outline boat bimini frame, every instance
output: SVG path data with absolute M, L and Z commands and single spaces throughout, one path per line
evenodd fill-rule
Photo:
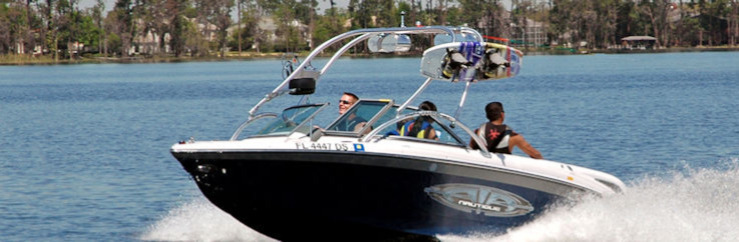
M 458 42 L 459 38 L 464 38 L 469 41 L 483 41 L 482 35 L 474 29 L 466 27 L 429 26 L 425 27 L 409 27 L 361 29 L 348 32 L 338 35 L 315 48 L 304 60 L 280 85 L 267 95 L 249 111 L 249 118 L 253 117 L 261 106 L 273 99 L 289 91 L 286 87 L 288 86 L 291 80 L 303 78 L 312 78 L 316 80 L 323 76 L 336 60 L 352 47 L 361 42 L 376 36 L 385 38 L 379 40 L 379 44 L 392 38 L 405 38 L 406 43 L 396 42 L 396 46 L 400 46 L 404 44 L 410 45 L 410 40 L 406 37 L 396 37 L 408 34 L 445 34 L 450 37 L 451 42 Z M 327 48 L 335 44 L 356 36 L 359 35 L 336 52 L 322 68 L 318 72 L 311 64 L 312 60 Z M 411 102 L 429 85 L 431 78 L 428 78 L 416 92 L 402 105 L 400 110 L 405 107 Z M 392 48 L 390 49 L 378 49 L 379 52 L 393 52 L 400 48 Z M 408 50 L 406 48 L 398 51 Z
M 279 96 L 289 93 L 299 95 L 312 94 L 317 82 L 338 59 L 351 48 L 363 41 L 368 40 L 369 50 L 375 52 L 397 52 L 408 51 L 411 45 L 409 35 L 436 35 L 434 40 L 435 44 L 439 44 L 466 41 L 483 42 L 483 36 L 476 30 L 466 27 L 430 26 L 420 27 L 372 28 L 355 30 L 338 35 L 315 48 L 299 65 L 295 70 L 291 73 L 272 91 L 266 94 L 249 112 L 248 119 L 235 131 L 230 140 L 236 140 L 246 126 L 259 119 L 269 117 L 276 117 L 280 114 L 272 113 L 257 114 L 258 110 L 266 103 Z M 454 116 L 433 112 L 416 112 L 404 115 L 401 114 L 430 84 L 434 78 L 428 76 L 417 90 L 397 108 L 396 118 L 391 121 L 385 123 L 359 140 L 366 142 L 376 136 L 379 131 L 397 121 L 419 116 L 432 116 L 438 119 L 445 119 L 451 122 L 452 129 L 458 125 L 474 139 L 478 144 L 484 144 L 484 140 L 476 136 L 474 132 L 457 121 L 465 102 L 470 86 L 474 81 L 467 81 Z M 329 47 L 342 42 L 348 39 L 352 39 L 340 48 L 324 65 L 320 70 L 312 66 L 312 60 Z M 307 98 L 303 97 L 298 104 L 307 103 Z M 486 149 L 481 149 L 486 157 L 490 155 Z M 304 90 L 300 90 L 302 86 L 306 86 L 305 82 L 308 83 Z M 478 147 L 487 147 L 482 145 Z

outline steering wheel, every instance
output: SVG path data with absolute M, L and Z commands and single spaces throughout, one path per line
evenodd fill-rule
M 295 122 L 291 119 L 284 113 L 283 112 L 281 116 L 283 121 L 284 122 L 286 127 L 292 127 L 297 126 L 297 123 Z

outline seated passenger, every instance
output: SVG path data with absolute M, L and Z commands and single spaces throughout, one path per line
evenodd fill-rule
M 345 119 L 341 122 L 337 124 L 335 129 L 341 131 L 359 132 L 363 128 L 367 121 L 361 117 L 355 114 L 357 113 L 352 113 Z M 342 115 L 348 110 L 359 100 L 358 96 L 352 93 L 348 92 L 344 92 L 339 102 L 339 114 Z
M 432 126 L 433 120 L 431 117 L 425 116 L 421 116 L 413 121 L 409 121 L 405 123 L 399 132 L 401 136 L 409 136 L 426 139 L 430 139 L 439 140 L 434 129 Z M 423 101 L 419 106 L 419 110 L 437 111 L 436 105 L 429 101 Z
M 510 129 L 507 125 L 503 124 L 505 118 L 505 114 L 502 103 L 498 102 L 491 102 L 485 106 L 486 117 L 487 117 L 489 121 L 481 125 L 475 132 L 479 137 L 486 141 L 488 151 L 498 153 L 511 154 L 514 147 L 517 147 L 532 158 L 537 159 L 542 159 L 541 153 L 532 146 L 519 134 Z M 471 149 L 479 149 L 478 144 L 471 139 L 470 142 Z

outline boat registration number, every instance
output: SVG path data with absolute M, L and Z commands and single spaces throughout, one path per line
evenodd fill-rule
M 296 149 L 319 150 L 327 150 L 348 151 L 350 146 L 350 145 L 343 143 L 295 143 L 296 147 Z

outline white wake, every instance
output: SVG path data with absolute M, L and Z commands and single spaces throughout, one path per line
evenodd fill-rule
M 686 168 L 686 172 L 674 172 L 671 177 L 661 178 L 647 177 L 635 182 L 625 193 L 603 198 L 590 199 L 571 207 L 560 207 L 552 209 L 531 223 L 509 230 L 505 235 L 479 234 L 467 236 L 439 236 L 444 241 L 603 241 L 736 241 L 739 235 L 739 172 L 736 160 L 726 169 L 694 169 Z
M 161 220 L 150 226 L 140 239 L 150 241 L 276 241 L 245 226 L 228 214 L 224 212 L 208 201 L 204 198 L 199 198 L 192 201 L 170 211 Z

